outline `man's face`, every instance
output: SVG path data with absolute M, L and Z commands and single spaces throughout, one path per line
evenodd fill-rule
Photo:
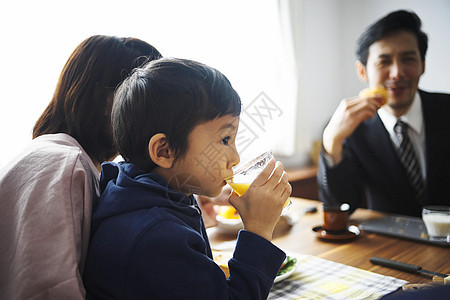
M 411 33 L 407 31 L 399 31 L 375 42 L 369 48 L 369 52 L 367 64 L 365 70 L 366 79 L 369 83 L 369 87 L 374 87 L 378 85 L 382 85 L 386 87 L 389 93 L 388 105 L 391 110 L 398 115 L 402 115 L 408 110 L 412 103 L 416 92 L 418 88 L 419 79 L 424 72 L 425 63 L 421 58 L 416 37 Z

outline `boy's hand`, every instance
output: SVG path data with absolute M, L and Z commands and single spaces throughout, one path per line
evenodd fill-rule
M 251 185 L 245 194 L 239 197 L 234 193 L 231 195 L 229 200 L 239 213 L 243 222 L 245 229 L 261 236 L 269 240 L 272 238 L 273 231 L 278 221 L 285 203 L 291 194 L 292 188 L 288 181 L 288 177 L 282 164 L 272 159 L 261 173 L 257 177 Z

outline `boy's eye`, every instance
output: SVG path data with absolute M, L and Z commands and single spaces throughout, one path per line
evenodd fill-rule
M 228 145 L 230 138 L 228 135 L 227 137 L 223 138 L 221 142 L 225 145 Z

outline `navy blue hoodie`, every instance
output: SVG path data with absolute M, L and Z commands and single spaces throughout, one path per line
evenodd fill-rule
M 88 299 L 266 299 L 279 268 L 285 257 L 285 253 L 264 238 L 244 230 L 240 231 L 233 258 L 229 261 L 230 275 L 228 279 L 218 265 L 214 263 L 200 210 L 193 196 L 189 197 L 169 187 L 167 182 L 160 175 L 144 173 L 132 164 L 124 163 L 104 163 L 102 167 L 101 184 L 102 193 L 98 203 L 94 209 L 92 223 L 92 234 L 83 276 Z

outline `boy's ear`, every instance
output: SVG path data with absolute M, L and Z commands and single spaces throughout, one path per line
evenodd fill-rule
M 357 73 L 360 79 L 365 82 L 368 82 L 367 72 L 366 68 L 362 62 L 358 60 L 355 65 Z
M 173 164 L 175 158 L 168 144 L 166 135 L 162 133 L 157 133 L 151 137 L 149 142 L 148 147 L 149 154 L 153 162 L 162 168 L 171 168 Z

